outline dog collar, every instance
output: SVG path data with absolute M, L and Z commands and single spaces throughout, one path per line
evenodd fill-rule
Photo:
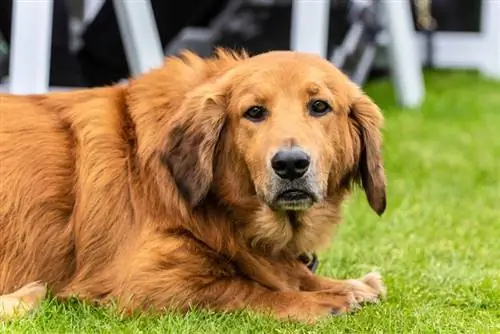
M 315 272 L 318 266 L 319 262 L 319 261 L 316 254 L 314 253 L 310 254 L 312 255 L 305 254 L 301 254 L 298 259 L 307 266 L 308 269 L 313 273 Z

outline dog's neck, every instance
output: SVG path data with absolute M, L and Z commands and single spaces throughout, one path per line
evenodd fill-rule
M 195 210 L 203 216 L 202 220 L 218 220 L 210 224 L 213 228 L 227 231 L 232 230 L 239 238 L 238 243 L 247 248 L 253 253 L 272 258 L 285 257 L 297 258 L 300 254 L 309 254 L 315 252 L 323 246 L 328 245 L 335 225 L 340 221 L 340 201 L 327 202 L 315 206 L 308 211 L 302 212 L 284 212 L 276 211 L 263 204 L 256 197 L 253 203 L 249 202 L 244 206 L 225 205 L 223 201 L 211 192 L 200 209 Z

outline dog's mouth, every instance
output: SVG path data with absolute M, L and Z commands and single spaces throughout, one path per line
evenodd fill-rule
M 300 189 L 289 189 L 278 194 L 274 201 L 274 207 L 281 210 L 286 211 L 301 211 L 309 209 L 313 205 L 316 200 L 315 196 L 311 193 Z

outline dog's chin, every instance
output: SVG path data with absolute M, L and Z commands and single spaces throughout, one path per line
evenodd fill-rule
M 316 199 L 314 195 L 308 192 L 302 190 L 293 189 L 277 194 L 271 204 L 272 208 L 279 211 L 285 211 L 289 212 L 304 211 L 312 207 L 316 201 Z

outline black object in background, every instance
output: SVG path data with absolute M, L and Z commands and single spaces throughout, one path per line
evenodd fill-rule
M 112 0 L 106 0 L 101 9 L 96 16 L 92 23 L 90 23 L 82 37 L 84 44 L 78 55 L 86 81 L 91 86 L 99 86 L 112 84 L 130 75 L 129 69 L 114 9 Z M 161 43 L 163 49 L 185 26 L 205 26 L 222 10 L 229 0 L 182 0 L 178 1 L 156 0 L 151 0 L 152 5 Z
M 244 48 L 251 54 L 257 54 L 273 50 L 290 50 L 290 38 L 291 16 L 292 5 L 290 1 L 283 2 L 278 2 L 272 6 L 259 5 L 248 3 L 239 8 L 233 17 L 233 22 L 224 28 L 220 37 L 215 41 L 215 45 L 239 49 Z M 347 1 L 332 1 L 330 10 L 328 50 L 332 50 L 334 46 L 339 45 L 342 41 L 349 27 L 347 13 Z

